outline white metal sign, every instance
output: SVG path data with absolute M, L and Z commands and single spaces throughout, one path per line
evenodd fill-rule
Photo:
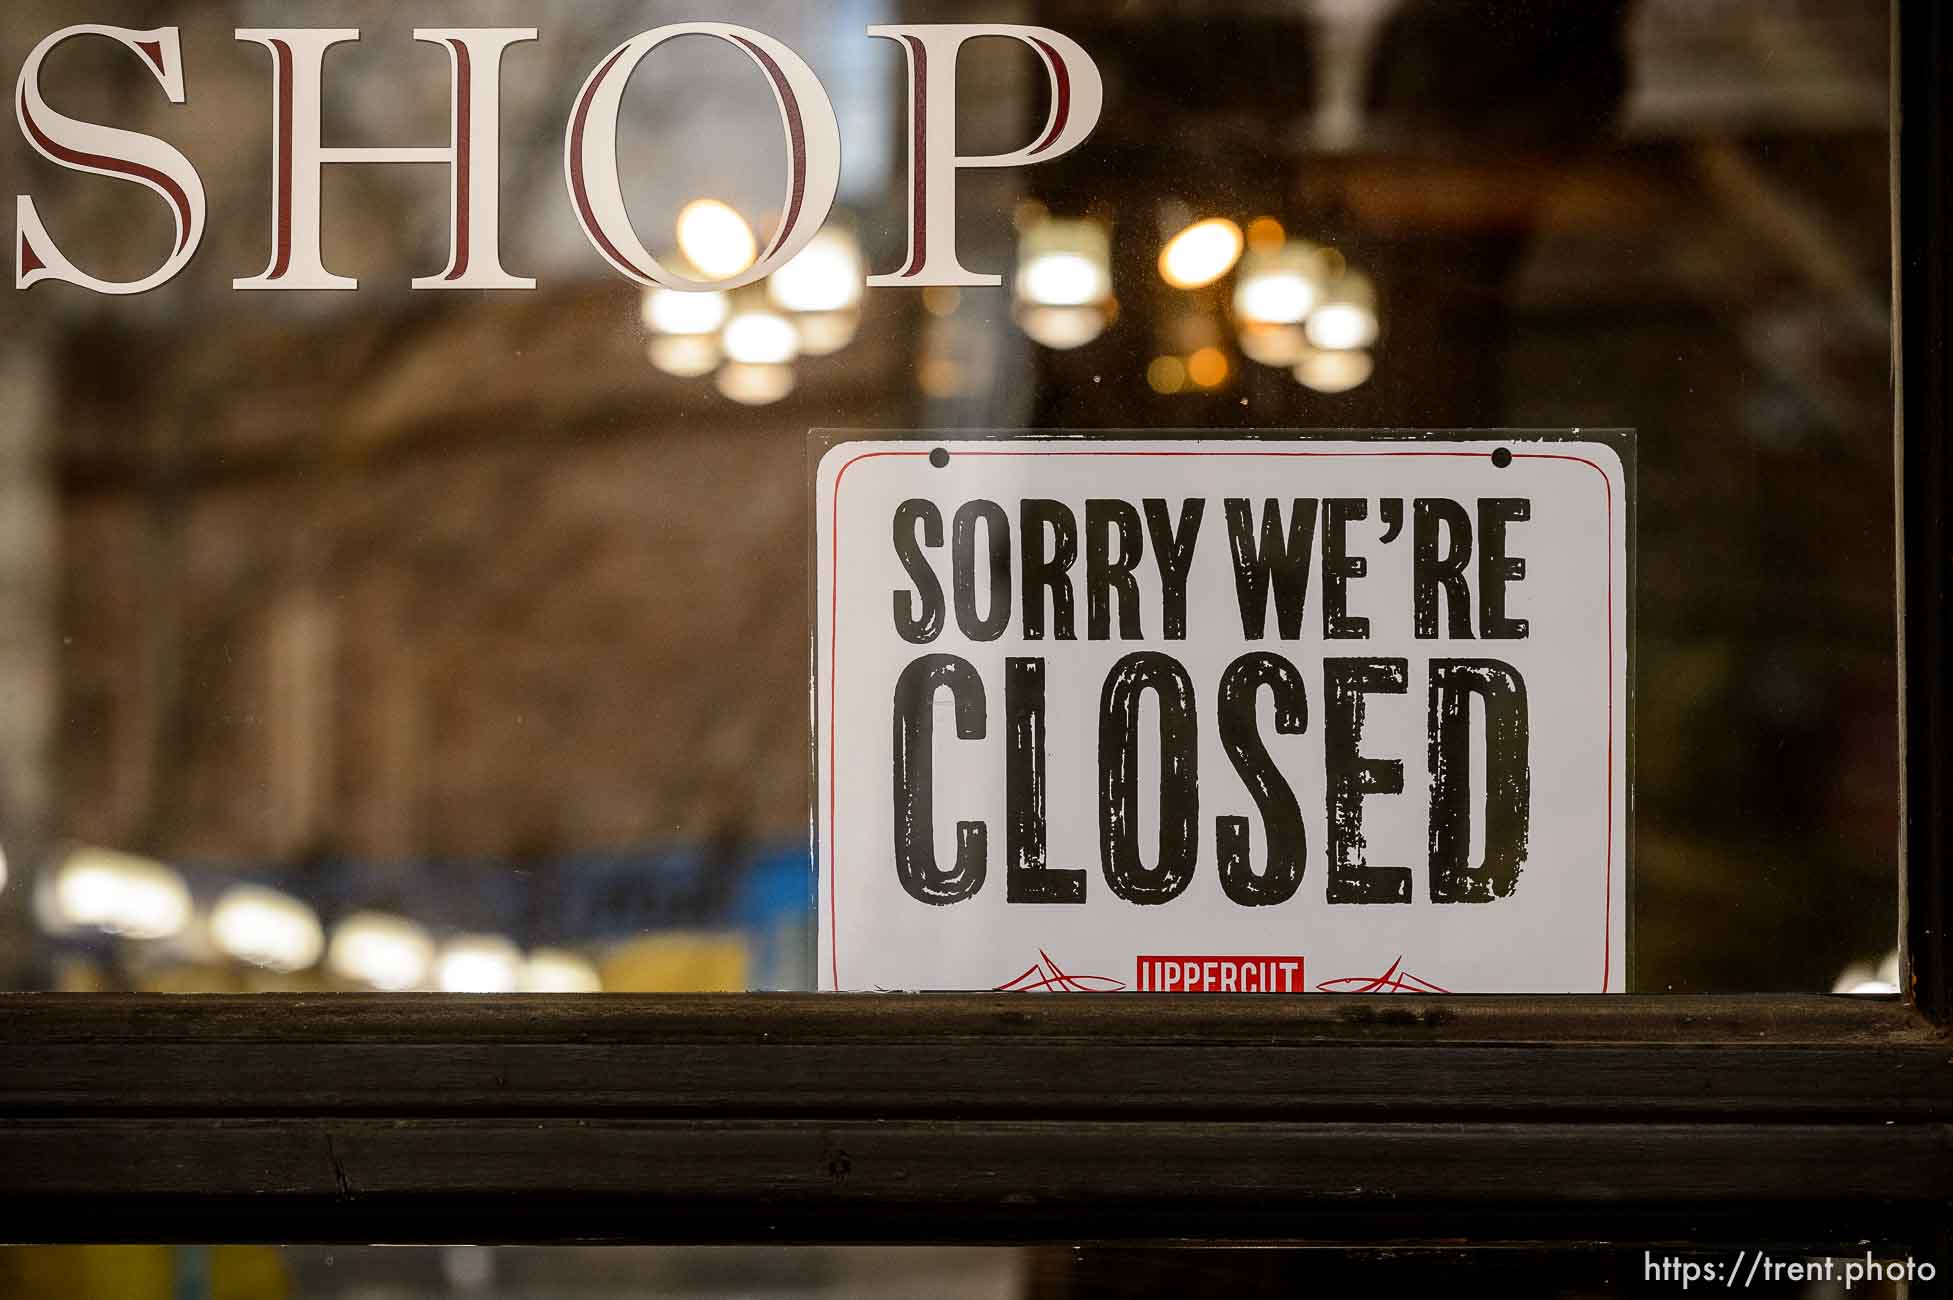
M 1581 433 L 1138 439 L 1127 435 L 837 442 L 818 461 L 814 711 L 820 982 L 823 989 L 1231 992 L 1598 992 L 1624 989 L 1628 911 L 1630 439 Z

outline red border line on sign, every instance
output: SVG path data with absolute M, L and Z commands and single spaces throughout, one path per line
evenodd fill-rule
M 867 451 L 846 462 L 835 474 L 830 519 L 830 698 L 828 740 L 828 835 L 826 839 L 830 933 L 830 969 L 836 991 L 840 989 L 838 962 L 837 744 L 838 716 L 838 608 L 841 570 L 839 560 L 839 513 L 842 482 L 850 468 L 863 461 L 881 458 L 928 458 L 930 451 Z M 1608 991 L 1611 980 L 1611 892 L 1615 770 L 1615 593 L 1612 482 L 1604 468 L 1588 458 L 1560 453 L 1514 452 L 1513 459 L 1559 461 L 1586 465 L 1601 476 L 1605 497 L 1605 537 L 1607 648 L 1606 837 L 1604 856 L 1604 913 L 1602 994 Z M 1386 451 L 1230 450 L 977 450 L 954 453 L 965 457 L 1259 458 L 1441 458 L 1488 459 L 1485 452 L 1395 450 Z

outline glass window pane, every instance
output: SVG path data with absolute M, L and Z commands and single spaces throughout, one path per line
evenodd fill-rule
M 585 3 L 319 0 L 303 5 L 98 2 L 88 17 L 139 34 L 41 43 L 76 20 L 62 0 L 12 0 L 0 17 L 4 65 L 38 71 L 0 155 L 0 192 L 31 196 L 12 232 L 20 279 L 0 328 L 0 841 L 0 987 L 94 990 L 797 988 L 813 982 L 808 720 L 809 429 L 1633 428 L 1638 431 L 1633 867 L 1636 992 L 1876 988 L 1895 979 L 1897 779 L 1887 6 L 1878 0 L 1606 3 L 1514 10 L 1466 1 L 1000 5 L 986 20 L 1047 24 L 1080 44 L 1104 76 L 1104 114 L 1084 144 L 1035 165 L 958 170 L 952 251 L 998 287 L 865 288 L 911 259 L 910 99 L 903 48 L 870 26 L 974 18 L 910 0 L 704 6 L 797 52 L 831 99 L 842 145 L 828 233 L 767 290 L 647 297 L 587 233 L 564 174 L 579 88 L 648 19 Z M 646 55 L 618 112 L 619 193 L 648 252 L 711 272 L 744 266 L 793 202 L 768 74 L 736 45 L 696 38 Z M 323 57 L 325 149 L 420 148 L 416 165 L 325 158 L 313 244 L 300 158 L 293 206 L 277 202 L 276 69 L 303 83 L 306 50 L 233 33 L 283 24 L 360 30 Z M 957 64 L 956 150 L 967 157 L 1014 152 L 1058 117 L 1033 47 L 974 41 Z M 464 74 L 471 130 L 500 87 L 494 163 L 470 150 L 471 220 L 455 229 L 452 85 Z M 533 26 L 536 39 L 444 50 L 416 28 Z M 190 167 L 204 199 L 181 230 Z

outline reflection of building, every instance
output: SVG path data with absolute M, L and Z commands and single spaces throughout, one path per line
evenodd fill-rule
M 70 697 L 82 718 L 157 714 L 151 758 L 111 745 L 70 749 L 68 785 L 93 791 L 74 834 L 124 841 L 151 815 L 184 853 L 517 859 L 671 836 L 796 835 L 804 824 L 804 754 L 768 738 L 804 726 L 803 430 L 755 431 L 750 415 L 645 364 L 632 289 L 598 285 L 389 324 L 389 338 L 331 327 L 251 340 L 211 339 L 212 358 L 185 357 L 184 369 L 232 365 L 247 348 L 246 375 L 211 400 L 153 391 L 146 371 L 115 399 L 83 398 L 67 426 L 70 553 L 90 557 L 68 599 L 101 601 L 99 641 L 70 651 Z M 897 358 L 870 339 L 837 360 L 821 401 L 837 422 L 889 423 L 900 414 L 876 389 L 902 390 Z M 181 493 L 155 500 L 144 453 L 127 453 L 125 409 L 169 408 L 185 400 L 211 401 L 195 443 L 173 456 Z M 142 624 L 158 617 L 179 629 L 174 666 L 144 667 Z M 150 585 L 124 566 L 161 541 L 184 567 L 175 581 Z M 106 350 L 152 356 L 166 341 L 119 339 Z
M 182 111 L 132 96 L 130 110 L 195 151 L 225 222 L 181 285 L 114 310 L 56 291 L 23 296 L 3 325 L 8 373 L 45 392 L 45 420 L 12 406 L 9 502 L 56 498 L 40 537 L 3 548 L 21 590 L 58 592 L 58 605 L 4 648 L 7 799 L 31 858 L 54 833 L 298 880 L 299 862 L 546 864 L 589 853 L 803 839 L 807 803 L 805 430 L 932 423 L 1106 427 L 1629 425 L 1642 429 L 1638 918 L 1644 984 L 1813 986 L 1891 930 L 1893 743 L 1883 15 L 1878 5 L 1781 8 L 1755 0 L 1703 8 L 1674 1 L 1502 17 L 1448 2 L 1383 5 L 1365 33 L 1361 5 L 1045 6 L 1102 61 L 1110 99 L 1095 141 L 1059 165 L 966 177 L 966 261 L 1003 273 L 1014 265 L 1018 200 L 1103 223 L 1116 316 L 1086 345 L 1040 350 L 1013 321 L 1006 288 L 931 304 L 898 290 L 869 293 L 859 338 L 841 355 L 803 360 L 796 393 L 757 414 L 646 364 L 635 291 L 602 278 L 561 207 L 557 91 L 627 29 L 552 8 L 536 59 L 509 66 L 509 263 L 546 278 L 542 292 L 491 299 L 402 292 L 439 240 L 441 178 L 394 168 L 345 169 L 329 190 L 334 256 L 369 283 L 356 299 L 268 301 L 228 291 L 261 252 L 267 143 L 234 124 L 263 117 L 264 71 L 221 24 L 184 12 L 198 87 Z M 1242 356 L 1226 321 L 1231 287 L 1169 290 L 1155 270 L 1170 217 L 1213 213 L 1333 244 L 1373 275 L 1384 325 L 1371 382 L 1329 395 Z M 762 5 L 751 20 L 838 68 L 855 206 L 873 262 L 900 246 L 893 54 L 858 34 L 881 6 L 851 5 L 846 20 Z M 773 200 L 770 149 L 718 110 L 747 101 L 707 58 L 661 95 L 644 86 L 641 147 L 682 127 L 682 182 L 760 215 Z M 400 18 L 375 17 L 343 72 L 379 97 L 331 130 L 433 137 L 443 128 Z M 152 213 L 26 160 L 14 143 L 5 172 L 97 243 L 136 256 Z M 1040 108 L 1011 57 L 971 53 L 966 111 L 973 147 L 1008 147 Z M 9 5 L 0 28 L 6 52 L 67 19 L 48 1 Z M 1148 383 L 1151 362 L 1212 351 L 1226 363 L 1214 383 Z M 686 193 L 639 194 L 650 230 Z M 76 80 L 118 86 L 127 70 L 81 61 Z M 1732 938 L 1720 922 L 1739 902 L 1754 923 Z

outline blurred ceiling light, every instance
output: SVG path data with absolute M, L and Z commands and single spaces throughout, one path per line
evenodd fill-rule
M 597 968 L 581 955 L 562 949 L 543 948 L 532 951 L 522 965 L 519 978 L 519 990 L 528 993 L 596 993 L 602 991 L 602 981 Z
M 1258 364 L 1278 368 L 1293 368 L 1310 352 L 1302 326 L 1295 324 L 1278 325 L 1253 323 L 1243 323 L 1238 334 L 1238 343 L 1243 354 Z
M 668 289 L 652 289 L 645 292 L 642 303 L 642 318 L 645 325 L 656 333 L 671 335 L 695 335 L 712 334 L 723 326 L 730 312 L 729 297 L 722 291 L 687 292 Z
M 344 918 L 334 929 L 327 955 L 328 968 L 343 979 L 368 985 L 386 991 L 404 991 L 425 985 L 435 950 L 431 939 L 422 927 L 406 918 L 378 912 L 359 912 Z
M 1088 258 L 1077 253 L 1053 252 L 1035 259 L 1020 270 L 1017 289 L 1021 297 L 1033 304 L 1052 306 L 1081 306 L 1095 303 L 1104 297 L 1109 282 L 1105 269 Z
M 1232 304 L 1238 321 L 1280 325 L 1299 324 L 1307 319 L 1322 296 L 1320 264 L 1315 250 L 1306 244 L 1285 244 L 1272 251 L 1251 251 L 1242 260 Z
M 1243 251 L 1244 238 L 1241 230 L 1233 221 L 1223 218 L 1209 218 L 1192 224 L 1174 236 L 1162 250 L 1159 261 L 1159 273 L 1170 286 L 1183 289 L 1199 288 L 1219 279 L 1232 269 Z
M 1256 252 L 1273 252 L 1280 249 L 1286 241 L 1286 232 L 1281 222 L 1274 217 L 1263 215 L 1251 221 L 1246 232 L 1246 242 L 1249 250 Z
M 1190 380 L 1201 388 L 1216 388 L 1226 381 L 1231 370 L 1226 354 L 1216 347 L 1209 346 L 1199 349 L 1187 358 L 1186 371 Z
M 752 363 L 732 362 L 721 368 L 716 377 L 716 385 L 721 394 L 733 401 L 748 406 L 768 405 L 780 401 L 792 393 L 796 385 L 794 368 L 787 364 Z
M 494 935 L 464 935 L 448 942 L 442 948 L 436 964 L 436 981 L 442 992 L 485 994 L 516 992 L 522 967 L 522 953 L 511 941 Z
M 1019 308 L 1016 317 L 1019 327 L 1038 344 L 1056 350 L 1068 350 L 1090 343 L 1102 334 L 1109 322 L 1109 314 L 1099 306 L 1055 307 L 1025 305 Z
M 662 372 L 681 378 L 691 378 L 708 374 L 718 366 L 723 357 L 723 347 L 717 334 L 675 334 L 653 337 L 647 345 L 647 354 L 652 364 Z
M 744 308 L 726 323 L 722 336 L 726 356 L 731 362 L 750 365 L 784 364 L 792 361 L 799 353 L 799 339 L 793 323 L 781 314 L 762 307 Z
M 858 308 L 799 315 L 793 322 L 797 330 L 800 353 L 810 356 L 826 356 L 838 352 L 852 342 L 858 332 L 861 317 Z
M 930 314 L 939 318 L 953 316 L 961 305 L 961 294 L 959 289 L 953 286 L 930 286 L 923 290 L 922 301 L 925 308 Z
M 1296 381 L 1315 391 L 1330 395 L 1348 392 L 1366 383 L 1374 373 L 1374 360 L 1369 352 L 1359 349 L 1344 349 L 1334 350 L 1308 349 L 1293 371 Z
M 704 279 L 725 279 L 745 271 L 758 257 L 757 243 L 750 227 L 737 211 L 717 199 L 698 199 L 687 204 L 678 215 L 676 232 L 679 248 Z
M 325 949 L 325 934 L 316 913 L 305 902 L 275 890 L 241 884 L 224 892 L 209 919 L 212 938 L 218 949 L 241 962 L 285 973 L 300 972 L 316 964 Z
M 856 236 L 844 229 L 830 228 L 821 230 L 802 251 L 769 278 L 768 287 L 773 303 L 784 310 L 806 313 L 835 312 L 859 303 L 865 284 L 865 269 Z
M 137 856 L 84 846 L 71 851 L 48 883 L 48 905 L 43 911 L 58 930 L 95 929 L 134 939 L 165 939 L 179 934 L 190 923 L 193 911 L 191 896 L 180 874 L 164 864 Z
M 1015 290 L 1021 303 L 1044 307 L 1080 307 L 1102 303 L 1112 295 L 1109 237 L 1105 227 L 1095 220 L 1050 218 L 1038 222 L 1021 232 Z
M 1146 376 L 1148 384 L 1157 394 L 1170 395 L 1182 391 L 1187 383 L 1186 366 L 1179 357 L 1168 355 L 1163 355 L 1154 358 L 1148 365 Z
M 1318 348 L 1335 350 L 1368 348 L 1378 336 L 1375 287 L 1367 276 L 1352 271 L 1332 281 L 1325 288 L 1320 303 L 1309 317 L 1306 327 L 1309 341 Z
M 1017 323 L 1031 339 L 1049 349 L 1064 350 L 1079 347 L 1101 336 L 1112 316 L 1109 236 L 1104 224 L 1089 218 L 1040 218 L 1021 229 L 1015 285 Z
M 5 890 L 8 880 L 8 863 L 4 848 L 0 846 L 0 892 Z

